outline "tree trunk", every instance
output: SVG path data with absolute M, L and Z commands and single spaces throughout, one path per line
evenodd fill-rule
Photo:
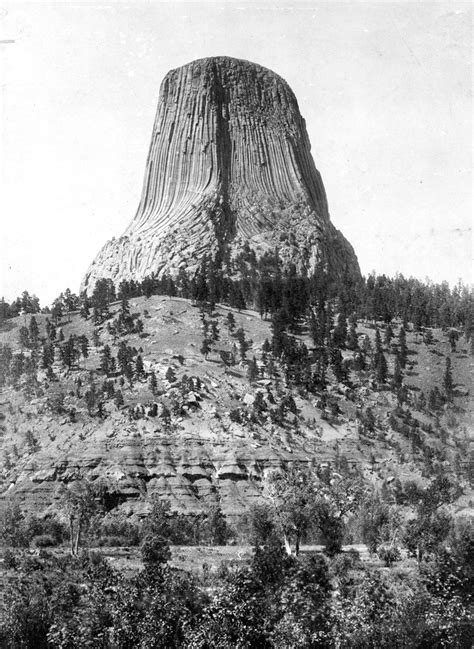
M 295 543 L 295 555 L 297 556 L 299 555 L 300 547 L 300 542 L 301 538 L 299 533 L 297 533 Z
M 75 553 L 77 556 L 80 541 L 81 527 L 81 520 L 79 519 L 78 521 L 76 537 L 75 542 Z
M 73 523 L 73 519 L 71 516 L 69 520 L 70 538 L 70 548 L 71 554 L 73 557 L 74 553 L 74 539 L 73 530 L 74 532 Z
M 284 542 L 285 550 L 288 556 L 291 556 L 292 554 L 291 546 L 288 538 L 286 534 L 284 534 Z

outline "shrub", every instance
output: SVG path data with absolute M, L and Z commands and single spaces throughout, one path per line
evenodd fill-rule
M 146 537 L 141 546 L 141 553 L 143 564 L 146 566 L 155 566 L 167 563 L 171 557 L 171 553 L 169 543 L 162 537 L 149 535 L 151 536 Z
M 125 547 L 130 545 L 129 540 L 126 536 L 101 536 L 97 544 L 101 547 Z
M 15 552 L 14 553 L 11 549 L 7 548 L 4 552 L 4 568 L 8 570 L 9 569 L 16 569 L 18 565 L 18 558 Z
M 377 555 L 384 563 L 388 567 L 397 561 L 401 560 L 401 555 L 399 547 L 382 544 L 378 547 L 377 551 Z
M 13 501 L 8 501 L 0 517 L 0 541 L 5 545 L 11 547 L 28 547 L 30 538 L 29 532 L 25 521 L 25 517 L 18 503 Z
M 58 545 L 57 539 L 50 534 L 44 534 L 33 537 L 33 544 L 38 548 L 53 547 Z
M 135 546 L 139 545 L 140 539 L 140 527 L 135 523 L 115 517 L 110 516 L 103 521 L 100 527 L 99 536 L 99 545 L 102 546 L 109 545 L 108 540 L 116 539 L 113 543 L 110 543 L 111 546 Z
M 336 577 L 340 577 L 345 575 L 349 570 L 353 570 L 359 563 L 360 559 L 359 553 L 354 549 L 350 549 L 349 551 L 340 553 L 331 558 L 330 565 L 331 571 Z
M 242 423 L 242 416 L 241 411 L 237 408 L 234 409 L 229 412 L 229 417 L 232 422 L 237 423 Z
M 63 523 L 62 523 L 54 516 L 42 518 L 34 516 L 29 516 L 26 520 L 26 526 L 28 537 L 32 539 L 38 537 L 46 535 L 53 538 L 55 546 L 60 544 L 64 539 L 68 537 L 68 530 Z

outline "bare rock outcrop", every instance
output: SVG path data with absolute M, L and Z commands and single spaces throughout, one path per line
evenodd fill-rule
M 176 274 L 181 266 L 192 272 L 204 255 L 215 255 L 220 248 L 228 246 L 235 253 L 245 241 L 259 253 L 278 247 L 284 262 L 285 256 L 298 266 L 310 269 L 322 258 L 336 275 L 359 276 L 359 267 L 352 247 L 330 222 L 325 189 L 312 157 L 305 122 L 300 113 L 295 95 L 283 79 L 271 71 L 253 63 L 227 57 L 214 57 L 195 61 L 168 73 L 162 83 L 146 168 L 141 200 L 136 214 L 123 236 L 106 243 L 86 273 L 82 287 L 90 292 L 98 278 L 110 278 L 117 284 L 123 279 L 140 280 L 151 274 Z M 292 241 L 286 240 L 291 231 Z

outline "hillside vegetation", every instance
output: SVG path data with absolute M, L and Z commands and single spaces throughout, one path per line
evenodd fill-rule
M 149 494 L 167 498 L 180 510 L 198 511 L 206 499 L 218 499 L 226 514 L 239 515 L 259 496 L 258 484 L 266 470 L 294 461 L 319 465 L 329 463 L 357 468 L 367 480 L 378 482 L 419 478 L 421 482 L 440 473 L 466 480 L 470 418 L 469 377 L 471 359 L 468 342 L 460 333 L 436 328 L 421 332 L 406 326 L 405 368 L 400 368 L 400 321 L 388 324 L 355 320 L 345 324 L 336 316 L 329 334 L 336 342 L 323 360 L 311 336 L 312 323 L 300 325 L 294 334 L 284 332 L 276 319 L 264 319 L 255 312 L 223 306 L 197 305 L 187 299 L 154 295 L 111 303 L 102 322 L 72 311 L 53 320 L 48 314 L 23 315 L 7 320 L 0 335 L 6 357 L 2 406 L 3 486 L 36 506 L 48 506 L 54 498 L 56 483 L 84 477 L 104 480 L 114 503 L 140 513 Z M 448 361 L 453 380 L 446 395 L 446 365 Z M 381 354 L 387 368 L 377 368 L 377 354 Z
M 400 316 L 394 300 L 390 317 L 374 285 L 365 288 L 354 311 L 350 299 L 327 298 L 308 306 L 304 283 L 283 282 L 283 300 L 275 301 L 274 282 L 258 289 L 257 310 L 248 309 L 254 289 L 232 282 L 227 305 L 212 299 L 213 284 L 205 277 L 184 291 L 167 282 L 159 287 L 153 279 L 141 296 L 135 286 L 122 286 L 120 301 L 105 281 L 92 296 L 79 299 L 66 291 L 46 313 L 25 293 L 20 316 L 10 304 L 0 330 L 2 482 L 0 532 L 4 551 L 3 598 L 0 602 L 0 640 L 6 647 L 308 647 L 470 647 L 469 611 L 472 576 L 472 541 L 466 519 L 470 514 L 469 432 L 473 429 L 470 395 L 471 337 L 462 300 L 454 296 L 449 310 L 423 309 L 416 324 Z

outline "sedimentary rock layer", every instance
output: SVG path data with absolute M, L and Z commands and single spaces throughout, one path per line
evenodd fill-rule
M 99 277 L 108 277 L 118 283 L 122 279 L 140 279 L 152 273 L 176 273 L 181 265 L 193 270 L 204 254 L 213 254 L 222 246 L 248 241 L 260 250 L 276 244 L 274 238 L 282 213 L 286 215 L 285 228 L 292 227 L 291 216 L 294 211 L 300 224 L 303 213 L 305 222 L 301 239 L 303 247 L 309 242 L 311 264 L 315 263 L 322 249 L 337 272 L 359 274 L 356 257 L 351 247 L 330 222 L 325 189 L 312 157 L 304 120 L 300 114 L 296 98 L 287 83 L 273 72 L 250 62 L 224 57 L 198 60 L 168 73 L 161 86 L 159 101 L 146 168 L 142 196 L 136 215 L 123 236 L 107 242 L 89 269 L 82 286 L 90 291 Z

